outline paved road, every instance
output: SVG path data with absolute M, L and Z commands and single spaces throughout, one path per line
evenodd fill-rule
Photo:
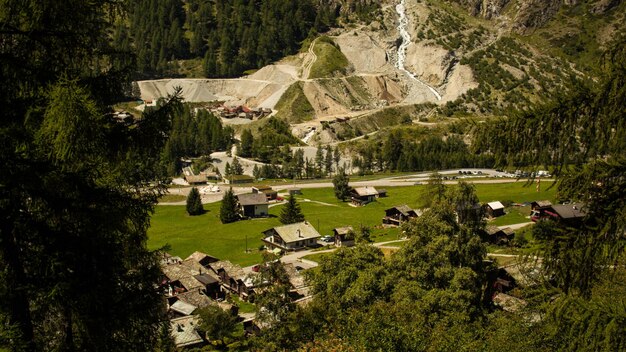
M 444 181 L 445 184 L 454 184 L 466 179 L 470 182 L 476 184 L 493 184 L 504 183 L 527 182 L 527 179 L 518 179 L 508 177 L 506 173 L 496 171 L 492 169 L 480 169 L 465 168 L 440 171 L 438 172 L 445 176 L 456 176 L 459 178 L 455 180 Z M 350 186 L 355 187 L 363 187 L 367 186 L 376 187 L 393 187 L 412 186 L 418 183 L 427 183 L 433 171 L 401 176 L 395 176 L 374 180 L 350 182 Z M 330 181 L 290 184 L 278 185 L 274 186 L 275 189 L 310 188 L 333 188 L 332 182 Z M 221 201 L 224 190 L 228 189 L 229 185 L 220 184 L 221 193 L 203 196 L 202 203 L 209 203 Z M 187 195 L 191 187 L 177 188 L 170 191 L 173 194 Z M 234 194 L 250 193 L 250 186 L 246 187 L 233 187 Z M 469 175 L 459 177 L 458 171 L 482 172 L 482 175 Z M 168 205 L 178 205 L 185 204 L 185 201 L 171 203 L 161 203 Z M 481 179 L 476 177 L 502 177 L 497 179 Z M 555 181 L 552 179 L 544 179 L 541 181 Z M 241 159 L 248 165 L 247 160 Z

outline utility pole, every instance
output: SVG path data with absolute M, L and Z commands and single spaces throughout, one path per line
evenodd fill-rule
M 245 252 L 248 253 L 248 247 L 247 234 L 245 235 L 245 239 L 246 247 Z

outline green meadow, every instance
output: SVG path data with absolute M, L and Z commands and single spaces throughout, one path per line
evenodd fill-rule
M 175 206 L 161 205 L 157 206 L 151 221 L 151 227 L 148 232 L 148 248 L 155 249 L 168 246 L 168 252 L 184 258 L 195 251 L 201 251 L 222 259 L 226 259 L 243 266 L 255 264 L 261 260 L 261 254 L 258 249 L 262 244 L 262 231 L 280 225 L 278 218 L 282 205 L 275 205 L 270 208 L 270 218 L 265 218 L 241 221 L 229 224 L 222 224 L 219 219 L 219 211 L 220 203 L 204 204 L 206 213 L 199 216 L 188 216 L 184 206 Z M 362 225 L 372 228 L 372 241 L 377 242 L 390 241 L 399 238 L 399 229 L 384 229 L 381 225 L 384 210 L 396 205 L 406 204 L 414 208 L 422 208 L 425 203 L 424 194 L 426 186 L 410 186 L 408 187 L 387 187 L 388 196 L 363 207 L 351 207 L 348 202 L 340 202 L 334 196 L 332 188 L 305 189 L 298 199 L 306 219 L 323 235 L 332 234 L 332 228 L 349 225 L 358 230 Z M 510 200 L 517 203 L 522 203 L 540 199 L 555 200 L 556 188 L 548 189 L 550 182 L 543 182 L 541 192 L 537 193 L 534 185 L 528 186 L 524 181 L 513 183 L 491 184 L 477 184 L 476 188 L 481 202 Z M 529 221 L 526 217 L 527 208 L 518 209 L 511 207 L 506 215 L 497 219 L 493 224 L 504 225 Z

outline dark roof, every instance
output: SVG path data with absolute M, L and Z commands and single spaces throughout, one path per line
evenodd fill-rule
M 251 194 L 246 194 L 238 195 L 236 196 L 240 205 L 242 206 L 255 205 L 268 204 L 267 199 L 264 193 L 249 193 Z
M 555 205 L 551 208 L 563 219 L 581 218 L 586 216 L 587 212 L 582 209 L 585 206 L 582 204 L 570 204 L 566 205 Z
M 260 185 L 252 188 L 255 189 L 259 191 L 271 191 L 272 189 L 272 187 L 267 185 Z
M 219 280 L 206 273 L 205 273 L 198 275 L 194 275 L 193 277 L 204 285 L 207 285 L 217 283 L 219 282 Z
M 395 206 L 386 210 L 387 211 L 389 211 L 395 209 L 401 213 L 405 216 L 409 216 L 410 211 L 411 212 L 414 212 L 414 210 L 407 205 L 406 204 L 402 204 L 404 205 Z

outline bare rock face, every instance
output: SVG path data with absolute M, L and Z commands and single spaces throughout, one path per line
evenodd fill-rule
M 365 34 L 357 32 L 349 32 L 334 39 L 339 46 L 342 52 L 354 67 L 357 72 L 378 72 L 383 69 L 384 66 L 388 65 L 387 54 L 384 48 L 380 47 L 371 37 Z
M 502 10 L 511 0 L 454 0 L 457 2 L 468 10 L 468 12 L 474 16 L 479 16 L 487 19 L 491 19 L 499 16 Z
M 601 14 L 603 14 L 609 11 L 618 6 L 621 2 L 621 0 L 600 0 L 595 3 L 590 10 L 591 13 L 596 15 Z
M 517 15 L 514 20 L 514 28 L 518 33 L 525 34 L 544 25 L 554 17 L 563 4 L 563 0 L 526 0 L 521 2 Z
M 442 85 L 445 80 L 450 67 L 454 58 L 451 52 L 441 47 L 419 43 L 416 44 L 412 43 L 407 49 L 405 68 L 417 76 L 417 78 L 432 86 L 436 87 Z

